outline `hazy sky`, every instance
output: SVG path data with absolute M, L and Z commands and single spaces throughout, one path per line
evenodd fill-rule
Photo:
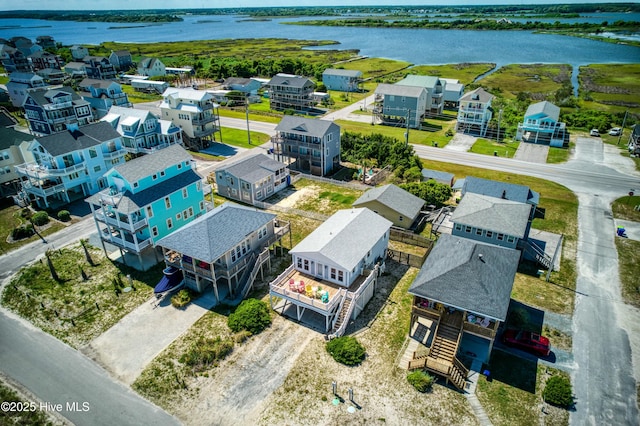
M 445 4 L 458 5 L 503 4 L 547 4 L 580 3 L 601 3 L 605 0 L 563 0 L 556 2 L 548 0 L 526 0 L 522 1 L 496 0 L 460 0 L 454 1 L 438 0 L 404 1 L 382 0 L 282 0 L 150 0 L 0 0 L 0 10 L 91 10 L 114 9 L 151 9 L 192 8 L 207 8 L 289 6 L 341 6 L 357 4 L 364 5 L 441 5 Z M 627 2 L 630 0 L 606 0 L 607 2 Z

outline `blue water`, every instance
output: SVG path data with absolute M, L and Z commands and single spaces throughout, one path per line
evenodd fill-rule
M 334 40 L 341 44 L 323 48 L 338 49 L 357 49 L 361 55 L 402 60 L 416 64 L 438 64 L 468 62 L 495 62 L 498 66 L 513 63 L 567 63 L 574 66 L 592 63 L 640 63 L 640 48 L 621 44 L 613 44 L 566 36 L 539 34 L 523 31 L 479 31 L 324 27 L 285 25 L 280 23 L 295 20 L 290 18 L 267 21 L 249 21 L 242 17 L 225 15 L 211 16 L 187 15 L 182 22 L 147 25 L 89 22 L 66 22 L 25 19 L 0 19 L 0 38 L 8 38 L 19 35 L 34 39 L 40 35 L 49 35 L 65 45 L 80 44 L 98 44 L 104 41 L 135 42 L 180 41 L 214 39 L 253 38 L 284 38 L 314 40 Z M 600 14 L 600 18 L 587 16 L 583 19 L 598 19 L 612 22 L 618 19 L 640 20 L 635 14 Z

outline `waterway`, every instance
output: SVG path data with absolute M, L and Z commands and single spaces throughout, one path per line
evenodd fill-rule
M 528 31 L 492 31 L 362 28 L 286 25 L 282 22 L 298 21 L 305 18 L 286 18 L 261 21 L 230 15 L 214 15 L 210 16 L 186 15 L 183 22 L 144 25 L 115 23 L 51 21 L 28 19 L 0 19 L 0 38 L 23 36 L 33 39 L 40 35 L 49 35 L 65 45 L 82 44 L 98 44 L 104 41 L 133 42 L 148 43 L 152 42 L 247 38 L 283 38 L 313 40 L 335 40 L 339 45 L 321 47 L 325 49 L 354 49 L 364 56 L 387 58 L 406 61 L 415 64 L 439 64 L 469 62 L 493 62 L 500 66 L 513 63 L 567 63 L 574 67 L 592 63 L 640 63 L 640 47 L 602 42 L 574 37 L 546 34 L 538 34 Z M 629 20 L 640 20 L 637 14 L 615 14 L 600 18 L 612 22 L 617 18 Z M 582 19 L 589 21 L 597 18 L 590 15 Z

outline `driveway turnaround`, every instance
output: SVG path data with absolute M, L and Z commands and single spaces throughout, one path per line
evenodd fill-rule
M 36 406 L 46 411 L 55 411 L 76 425 L 142 425 L 146 424 L 169 425 L 179 425 L 178 421 L 156 406 L 145 400 L 123 384 L 113 381 L 106 371 L 102 369 L 78 351 L 10 314 L 0 310 L 0 365 L 3 371 L 13 382 L 17 382 L 37 398 Z

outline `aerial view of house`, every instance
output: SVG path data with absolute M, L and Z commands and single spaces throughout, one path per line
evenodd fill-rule
M 525 114 L 523 123 L 519 123 L 516 135 L 515 140 L 523 141 L 531 143 L 549 144 L 550 146 L 559 147 L 567 146 L 569 138 L 565 123 L 559 122 L 560 108 L 553 104 L 547 101 L 543 101 L 529 105 Z
M 365 207 L 380 215 L 393 223 L 394 226 L 406 229 L 412 228 L 421 211 L 425 204 L 424 200 L 393 184 L 388 184 L 379 187 L 373 188 L 367 191 L 353 203 L 353 207 Z
M 276 128 L 276 135 L 271 138 L 274 155 L 279 161 L 287 162 L 290 168 L 320 176 L 325 176 L 340 165 L 340 126 L 331 121 L 326 120 L 284 115 Z
M 427 101 L 425 111 L 426 116 L 430 116 L 442 114 L 444 105 L 445 85 L 439 78 L 434 76 L 414 75 L 408 75 L 403 79 L 394 84 L 398 85 L 422 87 L 427 91 Z
M 243 299 L 250 290 L 257 273 L 265 263 L 269 261 L 269 247 L 276 243 L 289 232 L 289 223 L 278 220 L 274 214 L 261 211 L 226 202 L 158 241 L 157 245 L 162 248 L 166 265 L 181 269 L 187 286 L 201 293 L 209 289 L 213 289 L 216 301 L 236 305 Z
M 270 108 L 279 111 L 290 109 L 294 111 L 307 111 L 311 109 L 315 106 L 316 102 L 312 97 L 315 85 L 310 79 L 305 77 L 286 74 L 277 74 L 267 83 L 269 94 Z
M 121 134 L 124 149 L 131 154 L 147 154 L 174 144 L 182 144 L 182 133 L 180 129 L 170 121 L 160 119 L 149 111 L 131 108 L 116 106 L 112 106 L 106 115 L 101 120 L 109 123 Z
M 248 155 L 230 159 L 220 163 L 215 169 L 215 178 L 218 194 L 227 198 L 245 203 L 254 205 L 256 201 L 261 201 L 275 194 L 290 185 L 289 169 L 286 164 L 275 160 L 262 153 L 253 153 Z
M 28 89 L 23 105 L 30 130 L 34 135 L 46 135 L 67 130 L 68 124 L 77 124 L 81 127 L 95 120 L 90 104 L 79 96 L 70 86 L 54 86 Z
M 481 137 L 485 136 L 490 122 L 493 115 L 493 111 L 491 105 L 494 96 L 480 87 L 472 91 L 464 94 L 459 100 L 459 106 L 456 127 L 457 132 L 477 135 Z
M 374 109 L 375 116 L 384 123 L 408 123 L 409 127 L 414 128 L 420 128 L 428 103 L 428 93 L 424 87 L 380 83 L 375 90 L 375 101 L 377 105 Z
M 107 123 L 98 122 L 82 126 L 75 124 L 68 125 L 68 129 L 54 134 L 36 137 L 28 148 L 36 161 L 16 166 L 16 171 L 22 181 L 23 198 L 35 200 L 38 205 L 45 207 L 64 205 L 78 199 L 82 199 L 103 189 L 106 184 L 102 176 L 113 166 L 124 163 L 126 152 L 123 148 L 120 135 Z
M 347 92 L 355 92 L 360 90 L 360 85 L 362 82 L 362 72 L 358 70 L 351 70 L 328 68 L 323 71 L 322 81 L 328 90 L 333 90 Z
M 202 183 L 202 177 L 195 172 L 191 155 L 180 145 L 176 144 L 114 167 L 105 173 L 104 177 L 106 189 L 87 198 L 105 253 L 108 252 L 104 244 L 110 244 L 119 248 L 123 260 L 125 252 L 135 254 L 143 268 L 148 267 L 143 261 L 143 252 L 152 250 L 158 240 L 180 228 L 206 212 Z M 115 132 L 108 122 L 99 123 Z
M 97 119 L 104 117 L 112 106 L 131 108 L 132 105 L 128 98 L 127 94 L 123 92 L 120 84 L 111 80 L 99 80 L 87 78 L 81 81 L 78 86 L 79 90 L 79 94 L 85 100 L 90 103 L 94 113 L 94 117 Z
M 342 335 L 350 318 L 356 318 L 374 294 L 376 278 L 384 261 L 389 240 L 389 233 L 392 223 L 386 219 L 366 208 L 337 211 L 290 251 L 292 263 L 280 276 L 270 283 L 270 299 L 272 308 L 281 314 L 306 323 L 324 333 L 337 336 Z
M 520 251 L 444 234 L 438 240 L 409 289 L 409 293 L 414 296 L 409 334 L 422 345 L 416 352 L 427 355 L 410 361 L 409 369 L 424 368 L 444 377 L 460 389 L 464 387 L 468 370 L 457 357 L 458 353 L 471 353 L 482 362 L 488 362 L 499 325 L 506 319 L 514 280 L 520 257 Z

